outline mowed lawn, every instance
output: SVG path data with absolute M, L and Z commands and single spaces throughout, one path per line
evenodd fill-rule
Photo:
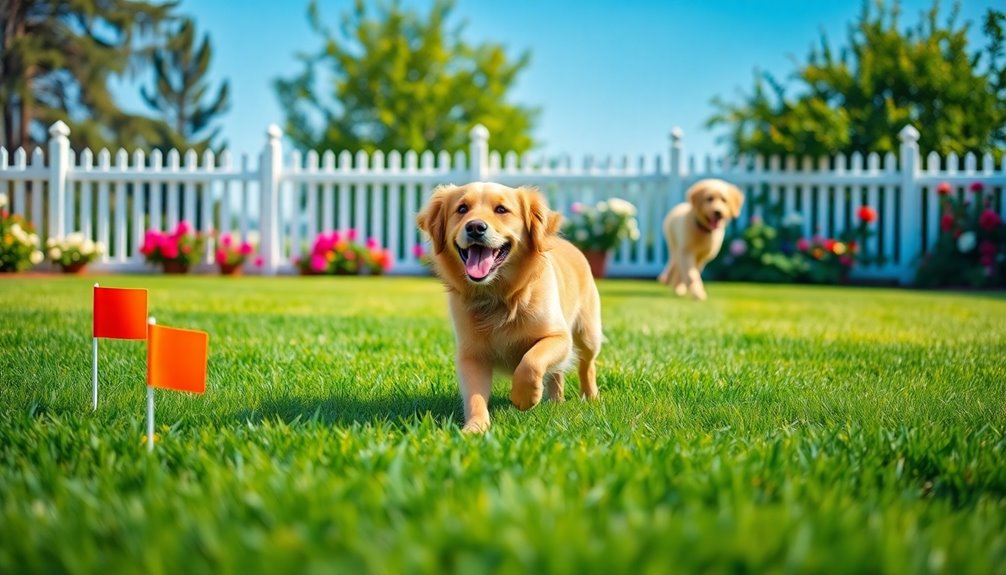
M 500 378 L 494 390 L 491 432 L 483 436 L 463 436 L 444 289 L 432 278 L 251 278 L 114 276 L 0 279 L 0 573 L 61 572 L 88 573 L 669 573 L 673 572 L 1006 573 L 1006 299 L 1002 294 L 921 292 L 881 289 L 711 284 L 709 303 L 677 300 L 653 281 L 601 281 L 606 343 L 599 361 L 600 402 L 577 401 L 575 374 L 567 385 L 567 401 L 520 412 L 508 404 L 509 381 Z M 157 391 L 158 443 L 152 456 L 145 452 L 145 346 L 142 341 L 101 341 L 101 400 L 96 414 L 90 407 L 91 284 L 150 288 L 150 310 L 160 324 L 210 332 L 209 387 L 203 396 Z

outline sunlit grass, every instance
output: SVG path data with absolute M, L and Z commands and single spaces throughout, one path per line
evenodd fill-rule
M 997 294 L 952 294 L 873 289 L 712 284 L 706 304 L 677 300 L 653 281 L 601 282 L 606 341 L 599 363 L 600 402 L 575 401 L 576 381 L 567 386 L 569 401 L 520 412 L 508 405 L 506 381 L 494 388 L 492 432 L 480 437 L 463 437 L 444 289 L 430 278 L 178 278 L 123 276 L 113 278 L 0 279 L 0 572 L 423 572 L 618 573 L 690 571 L 912 572 L 1003 573 L 1006 556 L 1006 299 Z M 150 288 L 150 307 L 159 324 L 210 332 L 209 383 L 205 396 L 157 392 L 158 443 L 151 457 L 143 447 L 145 352 L 143 342 L 101 341 L 101 399 L 97 414 L 90 411 L 90 287 L 94 283 Z

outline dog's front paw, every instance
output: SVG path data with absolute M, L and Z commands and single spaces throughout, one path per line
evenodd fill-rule
M 685 296 L 687 292 L 687 286 L 683 283 L 679 283 L 674 286 L 674 291 L 677 296 Z
M 530 384 L 518 384 L 516 381 L 511 388 L 510 398 L 513 405 L 523 412 L 537 405 L 541 401 L 543 393 L 543 387 L 540 382 L 536 385 Z
M 462 428 L 462 432 L 474 434 L 483 433 L 489 430 L 491 424 L 489 418 L 473 418 L 468 421 L 465 424 Z

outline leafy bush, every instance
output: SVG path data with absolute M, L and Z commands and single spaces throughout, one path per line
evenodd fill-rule
M 40 241 L 31 224 L 19 215 L 9 213 L 7 209 L 7 195 L 0 193 L 0 272 L 16 272 L 23 271 L 42 262 L 44 257 L 39 249 Z
M 1006 228 L 1002 219 L 994 209 L 991 194 L 985 194 L 985 185 L 978 181 L 970 184 L 967 195 L 954 195 L 952 186 L 945 181 L 938 185 L 937 190 L 941 203 L 940 233 L 934 245 L 924 254 L 917 270 L 916 283 L 921 286 L 930 287 L 966 285 L 976 287 L 1006 286 Z

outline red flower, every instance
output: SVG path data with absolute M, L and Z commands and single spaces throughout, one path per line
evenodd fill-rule
M 947 182 L 941 182 L 937 187 L 938 194 L 943 195 L 947 195 L 951 193 L 952 189 L 951 185 Z
M 836 243 L 836 240 L 832 239 L 825 239 L 823 245 L 824 249 L 829 252 L 833 251 Z
M 974 181 L 970 186 L 970 191 L 974 193 L 981 193 L 984 189 L 983 183 L 979 181 Z
M 869 206 L 862 206 L 858 211 L 858 216 L 860 220 L 867 224 L 874 222 L 877 218 L 877 214 L 876 210 Z
M 981 255 L 986 256 L 992 256 L 996 254 L 997 249 L 995 244 L 991 241 L 985 240 L 979 244 L 978 250 Z
M 943 231 L 950 231 L 954 226 L 955 220 L 953 215 L 949 213 L 945 213 L 941 218 L 940 223 L 940 229 Z
M 979 224 L 981 228 L 987 231 L 992 231 L 1002 223 L 1001 217 L 994 211 L 990 209 L 986 209 L 979 217 Z
M 796 247 L 798 251 L 805 252 L 810 248 L 810 242 L 805 238 L 799 238 L 796 242 Z M 418 254 L 421 255 L 423 254 Z
M 221 264 L 225 264 L 227 260 L 227 253 L 223 250 L 216 250 L 216 263 Z
M 839 259 L 840 264 L 845 267 L 852 267 L 854 262 L 853 258 L 846 256 L 842 255 Z
M 854 240 L 852 240 L 848 242 L 848 248 L 851 253 L 857 253 L 858 251 L 858 243 Z

